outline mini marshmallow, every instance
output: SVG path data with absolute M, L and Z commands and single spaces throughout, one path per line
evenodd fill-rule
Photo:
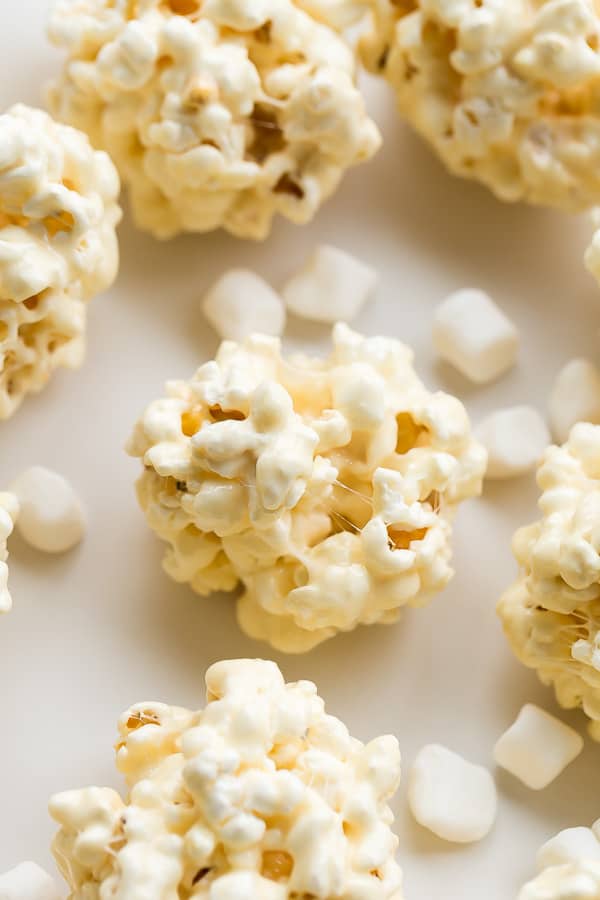
M 488 465 L 485 477 L 491 479 L 503 479 L 518 476 L 535 468 L 547 446 L 551 443 L 551 438 L 547 425 L 537 410 L 531 407 L 523 405 L 497 410 L 484 419 L 476 429 L 476 436 L 485 447 L 488 453 Z
M 85 529 L 85 515 L 80 501 L 69 482 L 59 474 L 40 466 L 34 466 L 24 471 L 10 487 L 20 502 L 20 512 L 17 522 L 17 527 L 24 540 L 36 549 L 49 553 L 61 553 L 70 549 L 80 542 L 83 537 Z
M 592 362 L 584 358 L 570 360 L 557 374 L 548 399 L 549 420 L 553 436 L 558 442 L 563 443 L 567 441 L 572 427 L 578 422 L 589 422 L 600 425 L 600 371 Z
M 532 790 L 540 790 L 548 786 L 582 751 L 584 742 L 581 736 L 571 728 L 553 716 L 533 704 L 525 704 L 512 726 L 501 736 L 494 748 L 494 758 L 497 764 L 512 774 Z
M 0 875 L 0 900 L 60 900 L 60 892 L 53 878 L 34 862 L 28 861 L 21 863 L 14 868 Z
M 338 321 L 350 321 L 356 317 L 362 307 L 374 291 L 378 280 L 375 270 L 348 253 L 329 245 L 320 245 L 306 262 L 304 267 L 287 282 L 282 291 L 282 296 L 288 309 L 299 317 L 320 322 L 334 323 Z
M 444 840 L 459 843 L 468 843 L 480 840 L 488 834 L 495 822 L 497 810 L 497 794 L 492 776 L 484 767 L 470 763 L 459 755 L 440 745 L 432 744 L 422 748 L 415 759 L 409 777 L 408 797 L 411 811 L 417 822 Z
M 600 842 L 591 828 L 581 827 L 574 827 L 563 830 L 545 843 L 538 852 L 536 859 L 538 871 L 542 871 L 552 866 L 558 866 L 589 861 L 600 862 Z
M 279 295 L 261 278 L 250 270 L 240 269 L 232 269 L 224 274 L 212 287 L 205 296 L 203 303 L 203 310 L 206 317 L 219 336 L 227 340 L 242 341 L 252 333 L 259 332 L 272 336 L 281 336 L 285 326 L 285 309 Z
M 438 306 L 435 312 L 433 326 L 433 344 L 440 357 L 448 362 L 475 383 L 485 383 L 494 380 L 514 365 L 518 353 L 519 335 L 515 326 L 485 292 L 475 289 L 462 289 L 452 294 Z

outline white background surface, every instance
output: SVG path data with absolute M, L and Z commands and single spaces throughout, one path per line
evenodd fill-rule
M 151 698 L 197 708 L 203 704 L 203 673 L 210 663 L 222 657 L 271 655 L 268 648 L 245 639 L 235 625 L 233 603 L 227 598 L 201 599 L 170 582 L 160 569 L 161 548 L 147 529 L 135 503 L 132 484 L 139 466 L 121 451 L 134 420 L 169 377 L 188 377 L 199 363 L 211 357 L 218 342 L 199 312 L 203 290 L 227 266 L 248 265 L 278 285 L 318 241 L 327 240 L 359 255 L 381 271 L 380 293 L 355 325 L 366 332 L 392 334 L 415 346 L 419 371 L 431 385 L 458 392 L 476 419 L 496 406 L 526 401 L 542 407 L 558 366 L 575 355 L 597 356 L 600 292 L 580 264 L 589 226 L 546 211 L 502 206 L 479 187 L 452 179 L 398 120 L 386 85 L 367 85 L 369 104 L 385 135 L 385 148 L 372 163 L 353 171 L 313 225 L 299 229 L 279 221 L 271 239 L 259 246 L 223 236 L 187 237 L 162 245 L 134 231 L 127 217 L 121 229 L 122 267 L 116 287 L 90 307 L 88 360 L 80 373 L 59 373 L 42 396 L 30 399 L 11 422 L 0 424 L 0 483 L 4 488 L 23 466 L 40 462 L 71 478 L 90 512 L 86 543 L 65 558 L 42 557 L 13 538 L 10 551 L 14 612 L 0 622 L 0 871 L 27 857 L 51 866 L 48 848 L 54 828 L 45 811 L 51 792 L 93 783 L 121 786 L 112 767 L 116 716 L 131 703 Z M 494 612 L 495 601 L 516 573 L 508 543 L 515 527 L 534 518 L 536 493 L 532 476 L 487 488 L 483 499 L 463 507 L 456 526 L 456 580 L 428 609 L 409 612 L 398 626 L 365 628 L 327 643 L 304 657 L 276 657 L 288 679 L 313 678 L 330 708 L 363 740 L 389 730 L 400 738 L 406 772 L 417 750 L 426 742 L 440 742 L 490 767 L 493 743 L 527 700 L 557 711 L 551 694 L 512 659 Z M 395 803 L 408 900 L 509 900 L 533 870 L 535 849 L 561 827 L 589 823 L 600 815 L 600 749 L 587 740 L 585 753 L 549 790 L 536 795 L 499 773 L 500 811 L 494 834 L 479 845 L 464 849 L 440 842 L 412 823 L 405 804 L 406 777 Z M 434 361 L 430 344 L 431 311 L 448 291 L 469 284 L 488 289 L 521 327 L 524 342 L 519 367 L 493 387 L 475 388 Z M 19 100 L 40 104 L 43 81 L 59 66 L 59 56 L 44 43 L 45 0 L 0 0 L 0 108 Z M 327 329 L 293 320 L 288 327 L 289 344 L 326 348 Z M 565 716 L 582 730 L 582 715 Z

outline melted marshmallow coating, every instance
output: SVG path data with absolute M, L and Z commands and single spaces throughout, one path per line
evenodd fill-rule
M 57 366 L 75 367 L 82 363 L 87 301 L 112 283 L 118 269 L 118 250 L 115 229 L 121 216 L 118 204 L 119 178 L 106 153 L 93 150 L 86 136 L 69 127 L 55 123 L 46 113 L 19 104 L 0 117 L 0 420 L 11 416 L 28 393 L 41 391 Z
M 378 0 L 374 0 L 373 31 L 363 40 L 362 55 L 370 70 L 381 73 L 395 89 L 400 111 L 434 148 L 448 168 L 456 174 L 481 181 L 505 201 L 521 200 L 576 211 L 600 203 L 600 3 L 596 0 Z
M 342 722 L 327 714 L 313 684 L 306 681 L 286 685 L 276 664 L 258 660 L 217 662 L 206 674 L 208 706 L 197 712 L 150 702 L 131 707 L 120 719 L 116 762 L 130 789 L 124 802 L 115 790 L 94 787 L 62 793 L 51 800 L 50 812 L 61 827 L 52 846 L 55 858 L 70 886 L 73 900 L 174 900 L 178 898 L 218 900 L 402 900 L 402 872 L 393 858 L 398 842 L 390 827 L 394 818 L 387 804 L 400 780 L 400 755 L 395 737 L 382 736 L 365 745 L 350 736 Z
M 269 233 L 274 214 L 280 213 L 297 224 L 307 222 L 336 187 L 347 168 L 372 156 L 380 144 L 379 132 L 367 115 L 362 97 L 355 84 L 355 55 L 335 29 L 351 23 L 363 9 L 353 0 L 217 0 L 56 0 L 49 28 L 50 38 L 69 53 L 63 74 L 49 89 L 50 106 L 57 117 L 86 131 L 95 145 L 109 151 L 127 185 L 137 224 L 162 239 L 184 231 L 205 232 L 222 226 L 239 237 L 262 239 Z
M 19 503 L 17 497 L 9 492 L 0 492 L 0 613 L 8 612 L 12 607 L 12 599 L 8 587 L 8 574 L 9 576 L 7 542 L 13 531 L 15 523 L 19 513 Z
M 190 381 L 169 382 L 166 396 L 151 404 L 136 427 L 128 451 L 143 460 L 144 470 L 137 484 L 139 501 L 153 530 L 169 544 L 163 566 L 176 581 L 189 583 L 199 594 L 232 589 L 241 581 L 245 590 L 238 604 L 238 618 L 244 631 L 287 652 L 303 652 L 340 631 L 348 631 L 360 624 L 396 622 L 402 605 L 422 605 L 451 579 L 451 518 L 459 502 L 479 493 L 486 461 L 484 449 L 472 438 L 466 411 L 455 397 L 427 391 L 414 372 L 411 351 L 397 341 L 380 337 L 364 338 L 341 324 L 333 330 L 333 351 L 327 360 L 298 355 L 283 360 L 278 339 L 254 335 L 241 344 L 223 342 L 215 360 L 200 367 Z
M 512 548 L 522 571 L 520 577 L 501 599 L 498 609 L 508 640 L 519 659 L 527 666 L 536 669 L 543 682 L 554 686 L 559 703 L 566 708 L 581 706 L 591 720 L 590 732 L 595 739 L 600 738 L 600 427 L 582 422 L 574 427 L 566 444 L 548 448 L 538 472 L 538 483 L 542 492 L 539 505 L 543 515 L 539 521 L 516 532 Z
M 518 900 L 600 900 L 600 863 L 597 858 L 600 853 L 600 822 L 596 822 L 591 829 L 573 829 L 587 832 L 586 841 L 586 850 L 582 852 L 583 848 L 576 845 L 569 849 L 576 852 L 564 852 L 568 849 L 563 847 L 563 859 L 558 863 L 544 866 L 537 877 L 524 886 L 518 896 Z M 594 841 L 596 841 L 596 853 L 594 854 Z M 561 834 L 556 837 L 560 840 Z

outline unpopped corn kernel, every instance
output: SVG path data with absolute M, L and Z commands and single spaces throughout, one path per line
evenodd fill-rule
M 117 766 L 126 778 L 128 793 L 124 800 L 112 789 L 95 787 L 58 794 L 50 802 L 50 813 L 60 826 L 52 847 L 58 866 L 68 882 L 73 900 L 112 894 L 134 900 L 191 894 L 198 900 L 280 900 L 356 898 L 363 900 L 402 900 L 402 873 L 394 858 L 398 840 L 391 830 L 393 819 L 388 803 L 400 781 L 400 757 L 397 739 L 386 735 L 365 745 L 350 735 L 342 722 L 327 714 L 314 685 L 308 681 L 286 684 L 276 664 L 255 659 L 219 662 L 207 671 L 207 706 L 199 712 L 146 702 L 126 711 L 120 719 Z
M 121 215 L 118 204 L 119 178 L 107 154 L 93 150 L 85 135 L 53 121 L 46 113 L 17 104 L 0 118 L 0 420 L 13 414 L 28 393 L 40 391 L 58 366 L 77 367 L 83 360 L 87 301 L 111 285 L 118 268 L 118 250 L 115 229 Z
M 49 104 L 55 116 L 88 132 L 93 143 L 110 153 L 129 191 L 134 216 L 139 226 L 164 239 L 183 231 L 205 232 L 221 227 L 240 237 L 265 239 L 278 212 L 295 223 L 309 222 L 326 198 L 334 192 L 347 168 L 371 158 L 381 141 L 357 87 L 355 53 L 337 31 L 362 14 L 365 3 L 358 0 L 267 0 L 251 4 L 229 0 L 170 0 L 115 0 L 107 6 L 94 0 L 55 0 L 49 27 L 50 39 L 68 53 L 63 73 L 49 88 Z
M 215 360 L 202 365 L 189 382 L 169 382 L 166 397 L 152 403 L 136 426 L 128 448 L 145 466 L 137 484 L 138 498 L 152 529 L 168 544 L 163 567 L 176 581 L 188 583 L 200 594 L 232 589 L 241 581 L 245 590 L 238 602 L 238 620 L 247 634 L 288 652 L 303 652 L 337 633 L 364 624 L 395 622 L 403 605 L 421 606 L 451 579 L 451 519 L 460 502 L 479 493 L 486 461 L 485 451 L 472 437 L 466 412 L 457 399 L 441 393 L 429 394 L 414 372 L 411 351 L 394 339 L 363 337 L 340 324 L 333 331 L 333 352 L 326 361 L 299 355 L 283 360 L 278 339 L 255 334 L 241 344 L 223 342 Z

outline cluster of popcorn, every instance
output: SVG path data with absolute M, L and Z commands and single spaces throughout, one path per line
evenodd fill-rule
M 19 511 L 19 503 L 17 497 L 9 492 L 0 492 L 0 613 L 8 612 L 12 607 L 12 599 L 8 587 L 8 579 L 9 571 L 7 562 L 8 558 L 7 543 L 8 539 L 12 533 Z
M 513 549 L 522 571 L 519 579 L 500 600 L 499 611 L 507 637 L 519 659 L 527 666 L 536 669 L 543 682 L 554 686 L 559 703 L 568 708 L 581 706 L 591 721 L 590 732 L 595 739 L 600 740 L 600 512 L 600 426 L 582 423 L 573 428 L 565 445 L 548 447 L 538 473 L 538 483 L 542 491 L 540 502 L 541 520 L 516 532 Z
M 53 845 L 54 856 L 76 899 L 114 896 L 137 900 L 193 895 L 196 900 L 271 900 L 355 898 L 362 900 L 402 900 L 402 874 L 393 857 L 398 843 L 390 828 L 393 817 L 387 804 L 400 780 L 400 755 L 396 739 L 387 735 L 365 745 L 350 736 L 342 722 L 327 714 L 313 684 L 306 681 L 286 685 L 276 664 L 255 659 L 220 662 L 207 671 L 207 706 L 198 713 L 154 702 L 135 705 L 120 718 L 116 764 L 127 780 L 129 794 L 125 802 L 111 789 L 94 787 L 62 793 L 51 800 L 50 811 L 61 827 Z
M 362 57 L 371 70 L 383 74 L 395 89 L 401 112 L 426 139 L 453 173 L 482 181 L 505 201 L 521 200 L 577 211 L 600 203 L 600 118 L 597 110 L 600 99 L 600 11 L 592 0 L 374 0 L 374 27 L 362 44 Z
M 189 583 L 199 594 L 233 589 L 240 579 L 246 589 L 238 604 L 238 619 L 247 634 L 288 652 L 303 652 L 337 633 L 364 624 L 395 622 L 403 605 L 421 606 L 451 578 L 451 518 L 460 501 L 479 494 L 486 461 L 485 450 L 472 438 L 467 414 L 458 399 L 427 391 L 414 372 L 411 351 L 394 339 L 364 338 L 340 323 L 333 330 L 333 351 L 327 360 L 298 355 L 283 360 L 278 339 L 255 334 L 240 344 L 223 342 L 215 360 L 201 366 L 191 380 L 168 383 L 166 396 L 151 404 L 136 427 L 128 449 L 145 463 L 138 485 L 139 500 L 151 527 L 169 546 L 163 566 L 176 581 Z
M 75 367 L 82 361 L 87 300 L 108 287 L 118 272 L 118 251 L 115 228 L 121 216 L 118 204 L 119 178 L 106 153 L 94 151 L 86 137 L 69 127 L 57 124 L 45 113 L 19 104 L 0 117 L 0 419 L 10 417 L 28 393 L 42 389 L 57 366 Z
M 239 237 L 261 239 L 267 236 L 276 212 L 299 224 L 308 221 L 337 186 L 346 168 L 370 158 L 379 147 L 380 137 L 355 84 L 355 55 L 336 30 L 352 23 L 364 10 L 355 0 L 264 0 L 250 4 L 242 0 L 116 0 L 108 4 L 87 0 L 57 0 L 50 22 L 50 38 L 69 53 L 63 75 L 49 90 L 50 107 L 58 118 L 86 131 L 95 145 L 108 150 L 129 190 L 133 211 L 139 226 L 164 239 L 183 231 L 208 231 L 222 226 Z
M 600 820 L 590 828 L 582 827 L 568 828 L 556 835 L 543 845 L 537 855 L 538 876 L 522 888 L 518 900 L 571 900 L 600 900 Z

